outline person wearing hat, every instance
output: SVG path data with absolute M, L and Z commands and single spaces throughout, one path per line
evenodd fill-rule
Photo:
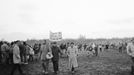
M 77 58 L 78 53 L 78 49 L 75 45 L 74 47 L 74 43 L 72 42 L 70 47 L 68 47 L 67 52 L 67 54 L 69 58 L 69 68 L 72 72 L 73 74 L 75 72 L 75 68 L 78 67 Z
M 133 63 L 131 67 L 131 74 L 134 75 L 134 38 L 132 38 L 132 39 L 127 45 L 127 53 L 131 58 Z
M 50 60 L 46 58 L 48 57 L 46 57 L 49 52 L 50 52 L 49 47 L 46 41 L 46 39 L 42 45 L 41 44 L 40 53 L 40 57 L 39 58 L 41 59 L 43 68 L 44 70 L 42 71 L 46 74 L 48 74 L 49 61 Z
M 59 54 L 61 54 L 62 53 L 60 49 L 57 45 L 57 42 L 53 42 L 52 45 L 51 49 L 53 57 L 52 60 L 54 73 L 57 74 L 59 70 Z

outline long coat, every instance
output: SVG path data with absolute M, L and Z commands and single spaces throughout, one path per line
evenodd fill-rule
M 13 48 L 13 63 L 16 64 L 20 63 L 21 61 L 20 54 L 20 50 L 18 46 L 18 45 L 15 44 Z
M 41 45 L 40 52 L 41 50 L 41 60 L 44 60 L 42 61 L 47 60 L 46 56 L 49 51 L 48 45 L 43 45 L 45 44 Z
M 67 53 L 69 58 L 69 68 L 71 69 L 72 67 L 76 68 L 74 67 L 78 67 L 77 58 L 78 50 L 76 46 L 72 46 L 74 47 L 68 47 Z

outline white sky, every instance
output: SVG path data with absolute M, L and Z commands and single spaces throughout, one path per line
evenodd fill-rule
M 63 32 L 63 38 L 78 38 L 80 34 L 84 35 L 88 38 L 101 38 L 122 37 L 130 37 L 134 36 L 134 0 L 0 0 L 0 39 L 4 39 L 9 41 L 18 39 L 37 38 L 35 39 L 49 38 L 49 32 L 50 30 L 54 32 L 59 31 Z

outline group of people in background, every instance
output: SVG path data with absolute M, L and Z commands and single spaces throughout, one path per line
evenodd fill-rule
M 57 74 L 59 70 L 59 62 L 60 56 L 64 54 L 63 50 L 64 52 L 64 49 L 69 59 L 69 67 L 71 72 L 73 73 L 75 72 L 75 68 L 78 67 L 77 59 L 78 53 L 78 49 L 74 44 L 72 41 L 66 48 L 64 47 L 60 48 L 62 47 L 58 45 L 57 42 L 51 42 L 51 43 L 46 41 L 46 39 L 43 43 L 39 44 L 35 44 L 33 47 L 29 45 L 24 41 L 18 41 L 20 40 L 16 41 L 10 43 L 3 41 L 0 42 L 0 63 L 3 64 L 13 64 L 13 67 L 11 71 L 11 75 L 14 75 L 14 73 L 18 68 L 18 72 L 19 71 L 21 75 L 24 75 L 24 73 L 22 69 L 21 70 L 21 65 L 24 64 L 29 64 L 29 61 L 32 61 L 36 58 L 34 57 L 38 58 L 35 60 L 41 60 L 43 69 L 43 73 L 48 74 L 49 64 L 50 60 L 52 61 L 53 65 L 53 69 L 55 74 Z
M 31 61 L 33 59 L 34 51 L 32 47 L 29 45 L 25 43 L 27 42 L 22 41 L 15 41 L 10 43 L 9 43 L 5 41 L 1 41 L 0 44 L 0 63 L 5 64 L 12 64 L 13 62 L 13 57 L 12 57 L 14 53 L 13 54 L 14 48 L 14 44 L 17 42 L 17 44 L 19 48 L 20 52 L 21 62 L 24 64 L 28 64 L 28 61 Z
M 21 74 L 23 74 L 20 64 L 28 64 L 28 60 L 29 61 L 33 60 L 34 51 L 30 45 L 26 44 L 26 42 L 22 41 L 17 40 L 19 41 L 14 41 L 10 43 L 9 43 L 5 41 L 1 41 L 0 46 L 0 63 L 3 64 L 13 64 L 13 68 L 11 72 L 11 75 L 13 75 L 16 69 L 18 69 Z
M 53 69 L 55 74 L 57 74 L 59 70 L 59 61 L 60 57 L 68 57 L 69 67 L 70 71 L 73 73 L 75 72 L 75 68 L 78 67 L 77 57 L 80 51 L 85 51 L 89 52 L 89 55 L 93 55 L 98 56 L 99 53 L 104 51 L 105 50 L 109 50 L 111 48 L 119 50 L 121 53 L 128 48 L 127 45 L 128 44 L 124 44 L 120 43 L 119 45 L 111 44 L 99 44 L 95 43 L 87 44 L 77 44 L 73 42 L 62 43 L 60 44 L 56 42 L 47 42 L 45 39 L 42 44 L 41 42 L 40 44 L 35 43 L 34 46 L 32 46 L 28 44 L 24 41 L 21 41 L 17 40 L 19 41 L 14 41 L 10 43 L 9 43 L 5 41 L 1 41 L 0 44 L 0 63 L 3 64 L 14 64 L 14 66 L 11 72 L 11 75 L 13 75 L 16 69 L 20 70 L 19 71 L 22 75 L 24 74 L 21 68 L 21 64 L 28 64 L 30 62 L 41 60 L 42 64 L 41 64 L 43 69 L 43 73 L 48 74 L 49 66 L 50 59 L 52 61 L 53 65 Z M 130 55 L 129 50 L 127 50 L 127 51 Z M 132 60 L 134 60 L 133 57 Z M 131 44 L 130 46 L 132 46 Z

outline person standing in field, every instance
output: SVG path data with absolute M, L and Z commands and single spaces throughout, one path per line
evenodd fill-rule
M 131 58 L 133 63 L 131 67 L 131 74 L 134 75 L 134 37 L 131 41 L 131 42 L 128 43 L 127 48 L 127 53 Z
M 60 49 L 57 45 L 57 42 L 53 42 L 52 45 L 51 49 L 53 57 L 52 60 L 53 65 L 54 73 L 57 74 L 59 70 L 59 58 L 60 58 L 59 54 L 63 54 L 62 53 Z
M 93 54 L 95 54 L 96 57 L 97 55 L 97 47 L 95 43 L 91 43 L 93 44 L 91 45 Z
M 41 46 L 40 51 L 40 58 L 42 62 L 43 70 L 44 68 L 43 72 L 46 74 L 48 74 L 49 61 L 50 60 L 46 58 L 47 53 L 50 52 L 48 45 L 45 39 L 44 42 Z
M 21 61 L 23 64 L 28 64 L 27 60 L 26 51 L 26 46 L 25 46 L 23 41 L 19 41 L 19 47 L 20 51 Z
M 37 62 L 39 57 L 40 51 L 41 44 L 36 44 L 35 42 L 33 49 L 35 53 L 34 57 L 35 55 L 35 59 Z
M 2 63 L 2 55 L 1 46 L 4 44 L 2 43 L 4 42 L 0 41 L 0 63 Z
M 69 58 L 69 68 L 72 72 L 73 74 L 75 72 L 75 68 L 78 67 L 77 59 L 78 51 L 77 47 L 73 45 L 75 44 L 72 42 L 70 47 L 68 47 L 67 52 L 67 54 Z
M 11 72 L 11 75 L 13 75 L 16 69 L 18 69 L 18 71 L 19 71 L 21 75 L 25 75 L 24 74 L 22 71 L 21 66 L 20 62 L 21 63 L 20 50 L 18 45 L 18 41 L 16 41 L 15 43 L 14 41 L 13 48 L 13 64 L 14 62 L 13 68 Z
M 8 42 L 3 42 L 3 44 L 1 46 L 2 60 L 3 63 L 7 63 L 8 55 L 9 47 L 7 43 Z

